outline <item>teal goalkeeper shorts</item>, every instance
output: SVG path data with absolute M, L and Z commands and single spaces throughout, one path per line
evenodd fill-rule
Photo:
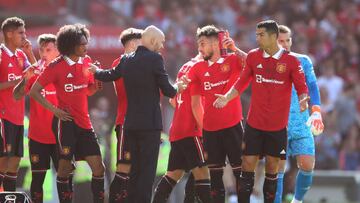
M 315 156 L 315 150 L 314 137 L 313 137 L 310 132 L 310 135 L 305 137 L 301 137 L 296 139 L 290 139 L 288 140 L 287 151 L 287 156 L 309 155 Z M 291 134 L 290 130 L 287 134 Z

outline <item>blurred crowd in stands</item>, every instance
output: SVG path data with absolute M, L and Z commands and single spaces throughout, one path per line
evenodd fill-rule
M 66 23 L 83 23 L 91 25 L 110 25 L 125 28 L 130 27 L 143 28 L 148 25 L 153 24 L 161 28 L 166 34 L 166 45 L 163 53 L 168 73 L 174 80 L 181 65 L 197 54 L 197 47 L 195 35 L 197 27 L 209 24 L 213 24 L 221 28 L 228 30 L 238 46 L 244 51 L 248 51 L 256 47 L 255 34 L 255 24 L 264 19 L 274 19 L 281 24 L 288 25 L 293 31 L 293 46 L 292 51 L 309 55 L 313 62 L 321 92 L 322 106 L 322 111 L 325 127 L 324 133 L 316 138 L 317 161 L 316 169 L 325 169 L 360 170 L 360 84 L 359 80 L 360 68 L 360 0 L 227 0 L 80 0 L 62 0 L 58 1 L 50 0 L 16 0 L 8 1 L 0 0 L 0 11 L 2 19 L 9 16 L 18 14 L 26 19 L 27 26 L 62 25 Z M 94 116 L 107 117 L 106 109 L 95 110 Z M 249 100 L 249 93 L 243 96 L 245 108 Z M 106 126 L 110 126 L 113 119 L 109 119 Z M 172 116 L 166 116 L 168 123 Z M 99 130 L 107 132 L 106 128 Z M 41 17 L 45 13 L 47 17 Z M 105 103 L 104 98 L 100 102 Z

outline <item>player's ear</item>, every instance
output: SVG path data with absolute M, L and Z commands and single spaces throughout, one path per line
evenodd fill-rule
M 13 35 L 13 32 L 11 31 L 7 31 L 6 33 L 5 31 L 5 36 L 7 39 L 11 39 Z

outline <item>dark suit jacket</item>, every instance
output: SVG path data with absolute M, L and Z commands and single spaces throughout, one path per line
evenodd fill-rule
M 162 56 L 159 54 L 150 50 L 143 46 L 139 46 L 135 52 L 124 56 L 118 66 L 109 70 L 100 70 L 95 73 L 95 79 L 106 82 L 109 81 L 114 81 L 123 76 L 128 103 L 124 125 L 124 129 L 129 130 L 162 130 L 162 120 L 160 106 L 160 89 L 164 95 L 171 98 L 175 96 L 177 92 L 175 88 L 169 83 L 168 76 L 165 70 Z

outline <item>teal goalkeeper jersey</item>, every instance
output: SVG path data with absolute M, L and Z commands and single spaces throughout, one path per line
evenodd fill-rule
M 289 116 L 288 127 L 289 134 L 288 139 L 297 139 L 302 137 L 311 136 L 310 129 L 306 124 L 309 117 L 309 110 L 303 111 L 305 112 L 300 112 L 300 108 L 297 94 L 295 89 L 293 86 L 292 91 L 290 110 Z M 291 53 L 296 56 L 300 62 L 303 69 L 305 75 L 306 83 L 308 87 L 310 98 L 310 104 L 315 105 L 320 105 L 320 96 L 318 87 L 316 77 L 312 63 L 309 57 L 305 55 L 296 53 Z

